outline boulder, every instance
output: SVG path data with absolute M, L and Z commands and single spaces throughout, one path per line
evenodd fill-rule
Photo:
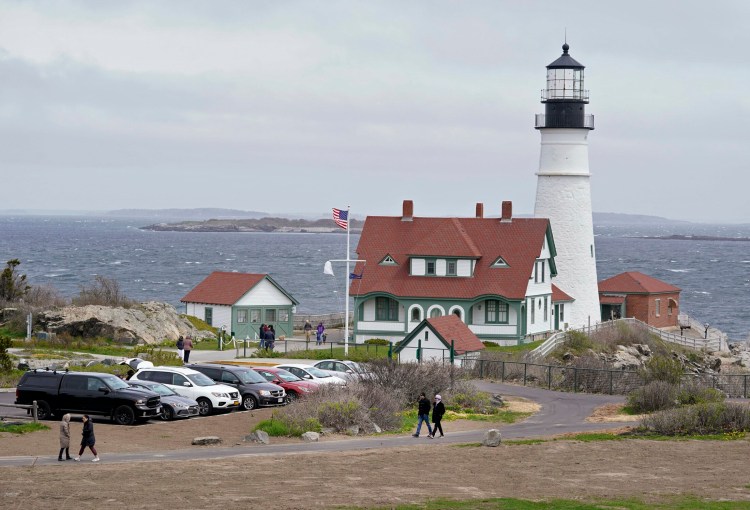
M 321 429 L 320 435 L 324 436 L 327 435 L 331 435 L 335 433 L 336 432 L 335 428 L 329 427 L 325 427 Z
M 75 337 L 93 338 L 102 337 L 115 339 L 133 344 L 140 343 L 153 344 L 162 342 L 166 339 L 176 339 L 180 336 L 191 336 L 197 340 L 214 337 L 213 333 L 196 329 L 189 321 L 178 314 L 174 307 L 166 303 L 154 302 L 146 302 L 128 308 L 91 305 L 81 307 L 67 306 L 46 311 L 38 316 L 37 324 L 47 331 L 57 333 L 65 333 Z
M 192 445 L 210 445 L 221 444 L 222 440 L 217 436 L 207 436 L 203 437 L 197 437 L 192 440 Z
M 305 442 L 318 442 L 320 437 L 320 434 L 316 432 L 309 431 L 304 433 L 303 433 L 301 437 Z
M 497 429 L 491 429 L 485 432 L 484 437 L 482 443 L 483 446 L 492 447 L 496 447 L 500 445 L 501 441 L 501 432 Z
M 245 442 L 250 442 L 266 444 L 270 444 L 270 438 L 267 432 L 259 430 L 243 437 Z
M 491 398 L 491 404 L 497 407 L 501 407 L 505 406 L 505 402 L 500 394 L 493 394 Z
M 346 432 L 347 435 L 350 435 L 355 436 L 359 434 L 360 430 L 360 426 L 358 425 L 354 425 L 347 427 Z

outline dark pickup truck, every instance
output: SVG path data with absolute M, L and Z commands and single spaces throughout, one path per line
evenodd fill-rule
M 118 424 L 131 425 L 137 420 L 158 417 L 161 412 L 160 396 L 152 391 L 132 389 L 126 382 L 111 374 L 99 373 L 35 370 L 23 374 L 16 388 L 16 404 L 30 405 L 36 399 L 38 410 L 38 418 L 43 420 L 61 416 L 68 412 L 80 414 L 94 414 L 108 416 Z

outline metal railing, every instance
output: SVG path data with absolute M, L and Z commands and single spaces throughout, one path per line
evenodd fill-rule
M 38 407 L 36 399 L 31 405 L 14 404 L 10 404 L 0 403 L 0 407 L 17 408 L 24 409 L 32 411 L 25 416 L 3 416 L 3 418 L 9 418 L 25 420 L 28 419 L 32 420 L 34 422 L 38 422 Z

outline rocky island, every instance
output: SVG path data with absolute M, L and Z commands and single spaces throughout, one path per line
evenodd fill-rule
M 170 223 L 157 223 L 142 227 L 139 229 L 151 231 L 200 232 L 268 232 L 301 233 L 341 233 L 346 232 L 334 224 L 331 219 L 308 220 L 300 219 L 290 219 L 274 217 L 266 217 L 257 219 L 213 219 L 202 221 L 186 221 Z M 364 222 L 353 218 L 350 222 L 350 232 L 360 232 Z

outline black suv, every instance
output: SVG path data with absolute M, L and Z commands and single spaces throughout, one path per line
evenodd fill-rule
M 111 374 L 90 372 L 44 371 L 34 370 L 23 374 L 16 388 L 16 404 L 30 405 L 36 399 L 38 410 L 38 418 L 43 420 L 61 416 L 68 412 L 80 414 L 95 414 L 108 416 L 118 424 L 131 425 L 137 420 L 158 417 L 161 413 L 161 402 L 158 394 L 147 390 L 134 390 L 126 382 Z
M 242 409 L 251 410 L 259 406 L 277 406 L 286 404 L 286 397 L 285 390 L 276 384 L 270 383 L 262 376 L 250 368 L 240 366 L 208 364 L 193 364 L 188 367 L 204 374 L 218 383 L 224 384 L 235 387 L 239 390 L 242 398 Z

